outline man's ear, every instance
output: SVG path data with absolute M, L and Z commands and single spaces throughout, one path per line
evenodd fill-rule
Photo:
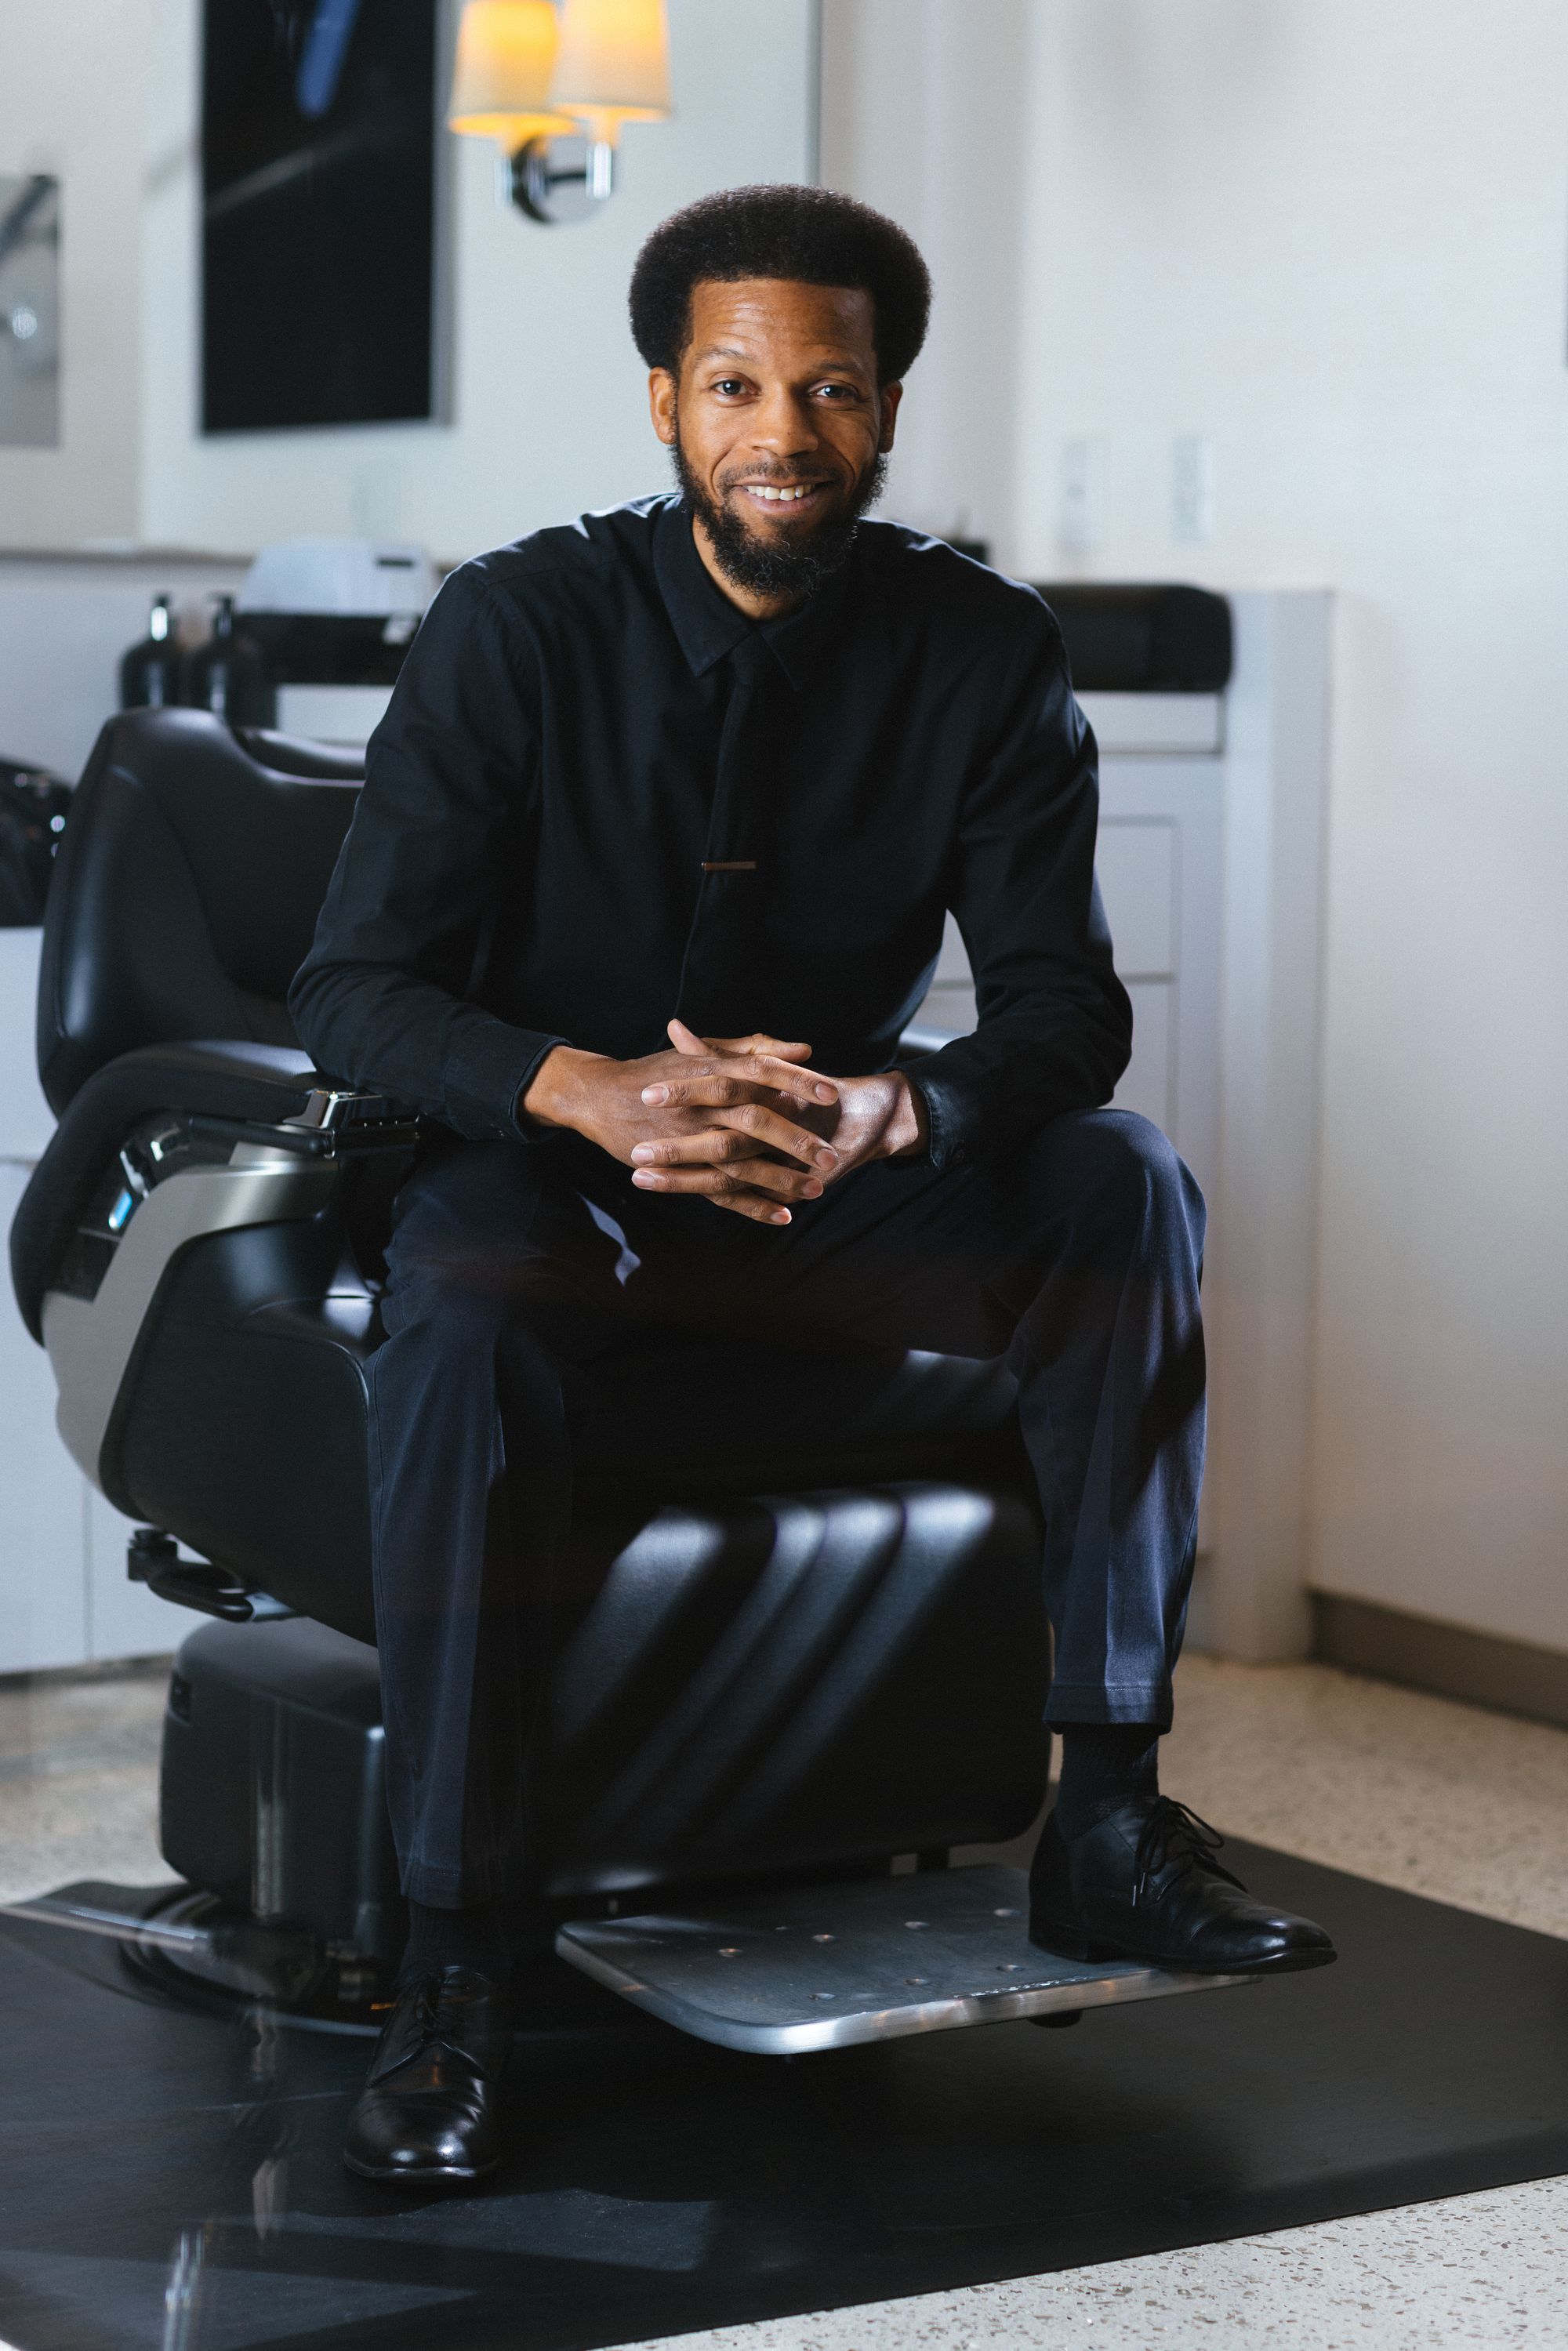
M 878 455 L 884 455 L 892 450 L 894 441 L 897 412 L 901 402 L 904 389 L 901 381 L 894 381 L 881 388 L 879 396 L 882 409 L 881 428 L 878 444 Z
M 651 371 L 649 378 L 650 411 L 654 431 L 665 446 L 673 446 L 676 438 L 676 380 L 669 371 L 660 368 Z

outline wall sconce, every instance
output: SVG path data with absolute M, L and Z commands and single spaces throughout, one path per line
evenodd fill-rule
M 447 120 L 453 131 L 497 139 L 504 152 L 503 191 L 528 217 L 548 225 L 585 217 L 613 192 L 615 154 L 624 122 L 664 120 L 671 114 L 665 0 L 566 0 L 559 13 L 551 0 L 464 0 Z

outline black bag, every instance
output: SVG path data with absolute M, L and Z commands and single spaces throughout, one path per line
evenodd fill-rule
M 53 861 L 71 803 L 71 787 L 58 778 L 0 757 L 0 927 L 33 926 L 41 924 Z

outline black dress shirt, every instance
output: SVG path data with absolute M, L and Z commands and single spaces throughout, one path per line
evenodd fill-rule
M 368 753 L 367 780 L 291 1006 L 302 1040 L 325 1070 L 399 1097 L 469 1137 L 536 1134 L 518 1104 L 540 1061 L 557 1042 L 626 1058 L 660 1050 L 672 1013 L 703 1034 L 767 1033 L 809 1041 L 823 1071 L 849 1076 L 887 1068 L 929 982 L 951 907 L 975 967 L 978 1030 L 909 1066 L 929 1106 L 934 1162 L 1002 1144 L 1060 1111 L 1104 1102 L 1127 1061 L 1132 1028 L 1092 872 L 1098 799 L 1093 738 L 1072 697 L 1060 629 L 1038 595 L 902 527 L 865 522 L 849 562 L 794 614 L 758 627 L 718 591 L 700 561 L 686 510 L 670 496 L 545 530 L 460 567 L 431 605 Z

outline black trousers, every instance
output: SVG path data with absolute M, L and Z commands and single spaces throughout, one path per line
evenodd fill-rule
M 1167 1724 L 1193 1561 L 1204 1445 L 1204 1361 L 1198 1291 L 1205 1212 L 1198 1187 L 1161 1132 L 1135 1114 L 1105 1110 L 1059 1116 L 1015 1153 L 935 1172 L 919 1162 L 885 1162 L 853 1172 L 781 1228 L 763 1228 L 698 1199 L 650 1196 L 632 1186 L 629 1171 L 573 1137 L 532 1145 L 447 1142 L 425 1155 L 398 1195 L 383 1316 L 388 1336 L 370 1363 L 373 1565 L 392 1825 L 406 1894 L 436 1907 L 478 1903 L 504 1892 L 514 1846 L 520 1752 L 544 1662 L 530 1640 L 570 1518 L 573 1422 L 592 1398 L 595 1364 L 652 1326 L 720 1339 L 747 1334 L 822 1351 L 920 1350 L 1007 1360 L 1018 1381 L 1020 1425 L 1045 1510 L 1045 1597 L 1055 1636 L 1052 1722 Z M 735 1418 L 716 1373 L 709 1393 L 694 1375 L 688 1408 L 695 1430 Z M 846 1388 L 831 1389 L 841 1436 Z

